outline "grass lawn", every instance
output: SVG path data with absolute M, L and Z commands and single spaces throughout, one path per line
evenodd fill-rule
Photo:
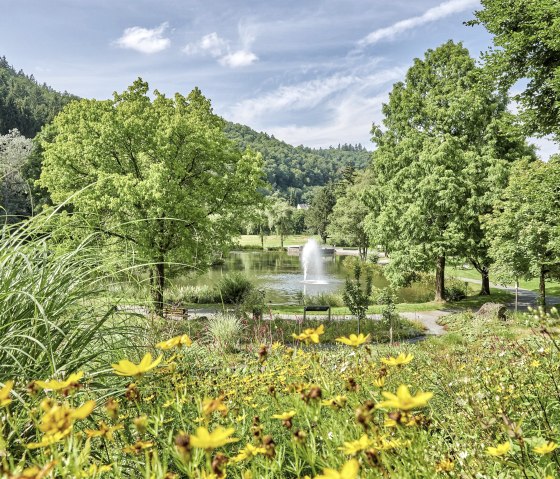
M 320 243 L 321 241 L 319 235 L 286 235 L 284 238 L 284 247 L 305 244 L 308 239 L 313 238 Z M 249 248 L 253 247 L 257 249 L 261 249 L 261 241 L 259 235 L 241 235 L 239 242 L 239 245 L 244 248 Z M 280 248 L 280 235 L 270 235 L 264 237 L 264 248 L 271 248 L 275 249 Z
M 449 276 L 461 277 L 471 279 L 480 280 L 480 274 L 473 268 L 466 269 L 459 267 L 451 267 L 446 269 Z M 547 281 L 546 286 L 546 291 L 547 295 L 556 295 L 560 296 L 560 282 L 554 281 Z M 527 289 L 538 293 L 539 285 L 539 280 L 537 279 L 527 281 L 521 280 L 519 283 L 520 288 Z M 515 285 L 513 284 L 507 286 L 515 287 Z M 492 276 L 489 277 L 492 283 Z

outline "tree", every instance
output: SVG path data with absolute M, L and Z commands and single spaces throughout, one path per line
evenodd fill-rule
M 359 255 L 362 260 L 366 260 L 369 244 L 369 238 L 365 223 L 365 219 L 370 211 L 363 198 L 365 185 L 361 183 L 349 186 L 342 196 L 338 198 L 336 203 L 330 216 L 330 223 L 327 228 L 328 235 L 333 242 L 349 246 L 357 246 L 359 250 Z
M 539 301 L 542 306 L 546 306 L 546 279 L 560 278 L 560 158 L 556 157 L 547 163 L 540 161 L 519 161 L 512 172 L 509 183 L 502 196 L 497 202 L 493 215 L 487 218 L 486 228 L 490 231 L 490 253 L 495 261 L 494 267 L 502 278 L 518 279 L 519 277 L 532 278 L 539 277 Z
M 465 48 L 450 41 L 434 50 L 428 50 L 423 60 L 417 59 L 407 73 L 405 82 L 395 84 L 387 104 L 383 106 L 385 130 L 374 125 L 373 140 L 378 147 L 373 156 L 373 184 L 369 196 L 373 210 L 367 223 L 374 244 L 384 244 L 392 257 L 386 273 L 394 283 L 407 283 L 416 271 L 436 270 L 435 300 L 445 300 L 445 259 L 453 256 L 468 257 L 482 264 L 478 271 L 487 278 L 488 258 L 484 253 L 485 243 L 478 235 L 480 231 L 479 216 L 491 206 L 492 194 L 507 183 L 507 174 L 511 160 L 527 148 L 515 125 L 513 116 L 506 111 L 508 97 L 496 91 L 490 78 L 477 66 Z
M 336 203 L 335 189 L 334 184 L 330 183 L 322 187 L 317 188 L 313 196 L 310 206 L 306 213 L 305 221 L 307 226 L 321 237 L 322 242 L 326 243 L 328 236 L 327 229 L 329 222 L 329 217 Z
M 70 103 L 54 120 L 55 134 L 51 141 L 43 140 L 44 158 L 40 183 L 49 190 L 54 202 L 68 201 L 72 211 L 83 216 L 90 228 L 134 247 L 137 257 L 150 267 L 151 285 L 156 311 L 162 312 L 166 262 L 175 261 L 203 268 L 215 254 L 229 246 L 246 208 L 258 200 L 257 187 L 261 185 L 261 158 L 249 151 L 242 155 L 223 133 L 224 120 L 212 113 L 210 102 L 196 88 L 186 97 L 176 93 L 173 100 L 155 90 L 153 102 L 148 95 L 148 84 L 138 79 L 124 92 L 104 101 L 86 100 Z
M 360 332 L 360 322 L 366 319 L 373 285 L 373 274 L 371 268 L 367 263 L 355 260 L 351 266 L 353 271 L 353 278 L 346 278 L 343 294 L 343 299 L 344 303 L 349 309 L 352 315 L 356 316 L 358 323 L 358 335 Z
M 509 88 L 520 79 L 529 79 L 524 91 L 514 97 L 523 106 L 524 116 L 531 131 L 542 135 L 553 134 L 560 140 L 560 21 L 560 3 L 556 0 L 481 0 L 483 9 L 475 12 L 476 19 L 467 24 L 482 24 L 494 36 L 493 43 L 497 48 L 488 55 L 489 63 L 494 73 L 504 86 Z
M 33 150 L 33 142 L 20 134 L 18 130 L 14 129 L 9 131 L 7 135 L 0 135 L 0 205 L 2 209 L 0 214 L 7 223 L 14 223 L 32 215 L 31 188 L 26 180 L 24 172 L 25 166 Z
M 281 245 L 282 249 L 284 246 L 284 236 L 289 233 L 291 226 L 291 220 L 294 208 L 290 206 L 288 202 L 278 196 L 269 197 L 269 200 L 266 211 L 269 223 L 269 227 L 272 231 L 274 229 L 280 237 Z

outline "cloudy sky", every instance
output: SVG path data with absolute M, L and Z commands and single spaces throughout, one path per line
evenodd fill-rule
M 462 25 L 479 6 L 478 0 L 197 0 L 0 0 L 0 51 L 15 68 L 33 74 L 38 81 L 83 97 L 102 99 L 109 98 L 114 91 L 122 91 L 138 76 L 149 82 L 150 86 L 168 94 L 178 91 L 185 94 L 197 86 L 211 99 L 216 112 L 226 118 L 269 133 L 291 144 L 326 147 L 340 143 L 361 143 L 371 149 L 370 125 L 381 120 L 380 110 L 393 83 L 401 79 L 414 58 L 450 39 L 462 41 L 476 58 L 491 44 L 491 38 L 483 28 Z M 539 140 L 542 156 L 546 157 L 557 149 L 551 143 Z

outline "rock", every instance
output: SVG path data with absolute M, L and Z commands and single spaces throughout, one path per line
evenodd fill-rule
M 476 316 L 481 318 L 490 320 L 496 318 L 502 320 L 507 320 L 507 313 L 508 309 L 504 304 L 488 302 L 482 305 L 479 310 L 475 314 Z

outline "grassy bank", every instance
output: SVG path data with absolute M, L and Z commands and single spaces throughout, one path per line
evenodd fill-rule
M 449 267 L 446 271 L 449 276 L 465 278 L 476 280 L 480 281 L 481 278 L 479 273 L 474 268 Z M 539 279 L 533 279 L 528 281 L 524 280 L 520 280 L 519 287 L 525 289 L 535 292 L 539 291 Z M 560 296 L 560 282 L 554 281 L 546 281 L 546 289 L 547 295 Z M 506 286 L 515 287 L 515 284 L 506 285 Z M 493 282 L 492 276 L 490 276 L 490 281 Z

